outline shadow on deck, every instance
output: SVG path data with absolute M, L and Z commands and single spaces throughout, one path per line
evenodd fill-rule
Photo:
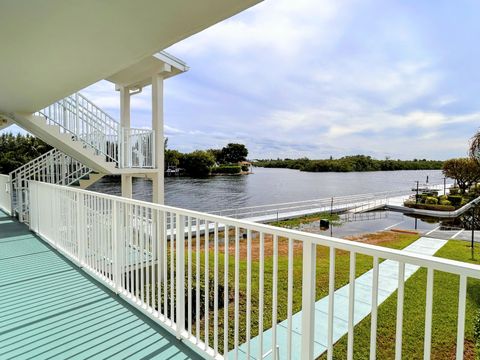
M 50 358 L 72 359 L 200 359 L 199 356 L 168 332 L 127 304 L 106 288 L 94 280 L 29 231 L 27 227 L 12 219 L 0 211 L 0 359 Z

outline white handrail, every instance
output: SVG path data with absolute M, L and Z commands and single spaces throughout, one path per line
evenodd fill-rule
M 299 303 L 293 304 L 293 269 L 295 262 L 302 258 L 302 281 L 297 281 L 295 290 L 302 294 L 301 307 L 302 311 L 301 326 L 302 359 L 311 359 L 315 333 L 316 247 L 329 248 L 330 262 L 334 262 L 339 250 L 349 252 L 354 263 L 356 254 L 370 256 L 374 264 L 372 282 L 372 310 L 375 314 L 379 285 L 378 277 L 379 259 L 387 259 L 397 262 L 400 275 L 410 266 L 424 267 L 431 275 L 435 271 L 447 272 L 459 277 L 461 285 L 459 292 L 457 346 L 463 344 L 466 288 L 468 278 L 480 279 L 480 266 L 357 242 L 287 229 L 236 219 L 61 186 L 31 181 L 29 186 L 30 196 L 31 229 L 131 304 L 180 338 L 186 341 L 201 354 L 220 359 L 228 352 L 238 352 L 240 348 L 220 347 L 221 331 L 237 344 L 244 342 L 248 358 L 250 347 L 249 337 L 262 330 L 251 325 L 260 323 L 257 312 L 248 312 L 250 306 L 258 300 L 279 321 L 285 320 L 288 324 L 280 342 L 273 326 L 272 353 L 277 354 L 277 345 L 281 347 L 281 357 L 289 357 L 288 351 L 301 351 L 292 347 L 292 310 L 298 311 Z M 220 306 L 219 286 L 236 293 L 232 301 L 236 316 L 231 317 L 229 306 Z M 257 293 L 253 292 L 252 279 L 266 277 L 266 264 L 275 282 Z M 280 274 L 278 253 L 280 241 L 286 246 L 288 271 Z M 398 291 L 397 319 L 403 313 L 404 302 L 403 291 Z M 253 253 L 261 266 L 249 266 L 243 272 L 244 261 L 240 256 L 252 260 Z M 401 350 L 402 336 L 401 321 L 397 320 L 396 347 Z M 334 266 L 330 264 L 328 273 L 330 294 L 334 288 Z M 201 306 L 197 301 L 195 314 L 186 317 L 186 309 L 193 309 L 195 300 L 206 299 Z M 241 319 L 238 314 L 250 313 L 242 327 L 248 334 L 238 331 Z M 273 304 L 264 302 L 266 291 L 275 293 Z M 443 296 L 433 291 L 433 281 L 429 281 L 426 290 L 432 296 Z M 426 308 L 425 328 L 430 327 L 431 309 Z M 348 297 L 348 312 L 354 311 L 353 297 Z M 272 243 L 268 257 L 264 251 L 265 241 Z M 229 259 L 229 266 L 220 267 L 220 259 Z M 287 315 L 277 307 L 279 303 L 289 310 Z M 373 340 L 377 333 L 376 324 L 372 323 Z M 399 276 L 399 288 L 403 289 L 404 280 Z M 333 324 L 329 321 L 328 333 L 332 333 Z M 244 298 L 240 302 L 239 293 L 240 287 Z M 220 316 L 221 307 L 228 314 Z M 348 345 L 353 349 L 353 336 Z M 333 319 L 331 304 L 329 319 Z M 235 255 L 228 253 L 230 247 Z M 426 355 L 430 344 L 424 350 Z
M 400 189 L 399 190 L 341 196 L 291 202 L 278 203 L 274 204 L 252 206 L 211 211 L 210 213 L 220 215 L 238 218 L 251 218 L 258 217 L 262 215 L 268 215 L 299 211 L 300 210 L 315 210 L 319 212 L 332 210 L 336 212 L 343 211 L 362 206 L 371 204 L 371 203 L 381 199 L 385 200 L 389 197 L 404 195 L 411 193 L 411 189 Z M 444 185 L 434 185 L 431 189 L 441 189 Z M 448 189 L 452 184 L 447 184 Z

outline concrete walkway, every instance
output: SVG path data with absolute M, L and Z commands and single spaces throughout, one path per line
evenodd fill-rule
M 373 269 L 358 277 L 355 281 L 355 290 L 354 319 L 355 325 L 370 314 L 371 310 L 372 283 Z M 348 332 L 348 316 L 349 284 L 335 291 L 334 300 L 334 321 L 333 342 L 337 341 Z M 382 303 L 397 290 L 398 278 L 398 261 L 385 260 L 379 266 L 379 280 L 378 305 Z M 327 348 L 328 300 L 328 296 L 316 301 L 315 328 L 315 343 L 314 358 L 320 356 Z M 440 248 L 446 244 L 447 240 L 422 237 L 403 250 L 410 252 L 425 255 L 434 255 Z M 300 360 L 302 311 L 292 316 L 293 327 L 292 346 L 293 351 L 292 358 Z M 288 323 L 286 319 L 277 325 L 277 339 L 279 359 L 287 359 L 287 333 Z M 266 354 L 271 349 L 272 339 L 272 332 L 270 328 L 263 335 L 264 347 L 262 353 Z M 259 337 L 251 339 L 250 349 L 252 358 L 257 358 L 259 353 Z M 417 266 L 407 264 L 405 268 L 405 281 L 418 270 Z M 239 359 L 246 359 L 246 347 L 244 343 L 240 348 Z M 270 352 L 264 359 L 273 359 Z

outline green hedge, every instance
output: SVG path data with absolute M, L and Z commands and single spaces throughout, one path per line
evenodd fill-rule
M 215 167 L 212 169 L 212 174 L 239 174 L 241 171 L 241 166 L 235 165 L 227 165 L 223 166 Z
M 419 209 L 429 210 L 442 211 L 454 211 L 455 207 L 451 205 L 447 205 L 429 204 L 416 204 L 413 202 L 406 202 L 403 204 L 407 207 Z

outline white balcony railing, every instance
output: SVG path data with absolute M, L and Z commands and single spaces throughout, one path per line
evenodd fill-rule
M 1 175 L 0 173 L 0 209 L 7 213 L 8 214 L 10 214 L 11 208 L 10 184 L 10 177 L 6 175 Z
M 86 146 L 93 148 L 97 155 L 104 155 L 107 162 L 115 162 L 119 168 L 154 168 L 154 130 L 127 128 L 122 128 L 118 122 L 88 99 L 79 93 L 75 93 L 41 110 L 36 114 L 46 118 L 47 123 L 58 126 L 61 132 L 71 135 L 73 140 L 82 142 Z
M 329 250 L 328 281 L 329 310 L 326 331 L 328 358 L 333 354 L 334 291 L 336 282 L 335 263 L 338 253 L 349 252 L 348 341 L 348 358 L 353 358 L 354 354 L 355 270 L 358 257 L 365 255 L 372 259 L 373 273 L 371 280 L 371 336 L 370 359 L 376 359 L 377 311 L 379 288 L 379 264 L 384 258 L 398 263 L 398 279 L 396 333 L 396 358 L 401 359 L 403 326 L 405 267 L 416 266 L 427 269 L 425 320 L 423 324 L 425 344 L 423 351 L 426 360 L 430 357 L 432 330 L 432 302 L 443 295 L 434 290 L 434 275 L 444 271 L 459 277 L 457 314 L 456 359 L 463 359 L 467 282 L 469 278 L 480 279 L 480 266 L 406 252 L 350 241 L 269 226 L 261 224 L 37 182 L 30 182 L 31 229 L 112 290 L 202 354 L 219 359 L 226 358 L 263 359 L 266 355 L 289 360 L 295 354 L 300 354 L 302 359 L 313 359 L 315 331 L 320 331 L 315 325 L 317 282 L 316 249 L 323 247 Z M 293 327 L 292 314 L 302 310 L 301 325 Z M 280 334 L 274 325 L 285 320 L 286 325 Z M 261 334 L 270 326 L 269 340 Z M 287 253 L 280 261 L 279 250 Z M 258 334 L 256 346 L 251 341 Z

